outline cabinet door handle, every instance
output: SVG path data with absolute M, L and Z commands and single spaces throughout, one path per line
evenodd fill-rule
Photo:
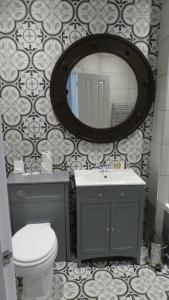
M 17 196 L 17 197 L 21 198 L 26 196 L 26 192 L 23 190 L 17 190 L 16 194 Z
M 102 193 L 99 193 L 98 196 L 98 198 L 102 198 Z
M 124 192 L 121 192 L 120 195 L 122 197 L 126 196 L 125 195 Z
M 113 228 L 112 226 L 111 231 L 114 232 L 114 227 Z
M 106 230 L 108 233 L 110 231 L 109 227 L 107 227 Z

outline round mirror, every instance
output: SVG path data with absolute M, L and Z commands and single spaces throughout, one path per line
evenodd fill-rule
M 154 83 L 153 74 L 149 63 L 141 51 L 134 45 L 124 38 L 108 34 L 97 34 L 85 37 L 77 41 L 67 48 L 56 63 L 53 70 L 50 85 L 50 93 L 52 106 L 56 115 L 62 124 L 72 133 L 77 137 L 89 141 L 99 143 L 113 142 L 124 138 L 138 128 L 145 119 L 151 107 L 154 97 Z
M 133 110 L 137 100 L 138 92 L 138 86 L 136 77 L 132 69 L 126 61 L 118 56 L 110 53 L 96 53 L 87 56 L 79 61 L 70 72 L 67 83 L 67 92 L 68 90 L 67 98 L 68 104 L 72 112 L 80 121 L 89 126 L 96 128 L 109 128 L 118 125 L 127 119 Z

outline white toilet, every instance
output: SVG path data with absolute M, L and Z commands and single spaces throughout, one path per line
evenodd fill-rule
M 15 269 L 16 274 L 23 277 L 23 285 L 22 300 L 49 300 L 51 296 L 52 290 L 52 282 L 53 264 L 58 252 L 58 246 L 57 239 L 56 235 L 54 231 L 51 227 L 49 223 L 44 223 L 40 224 L 29 224 L 25 226 L 17 232 L 14 235 L 12 239 L 13 253 Z

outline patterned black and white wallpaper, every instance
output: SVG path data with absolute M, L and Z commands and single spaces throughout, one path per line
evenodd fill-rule
M 27 171 L 34 171 L 39 170 L 41 161 L 41 151 L 46 150 L 52 150 L 54 167 L 63 170 L 79 168 L 92 168 L 96 165 L 103 164 L 109 165 L 115 160 L 120 160 L 124 166 L 133 167 L 145 180 L 148 176 L 151 135 L 152 111 L 139 129 L 125 139 L 118 142 L 107 144 L 94 144 L 78 139 L 71 134 L 59 123 L 54 114 L 50 103 L 49 90 L 51 71 L 58 58 L 67 47 L 81 37 L 97 33 L 109 33 L 119 35 L 128 39 L 142 50 L 149 61 L 155 74 L 157 65 L 158 39 L 160 16 L 160 0 L 67 0 L 63 1 L 57 0 L 0 0 L 0 105 L 2 116 L 7 172 L 12 172 L 14 159 L 24 158 Z

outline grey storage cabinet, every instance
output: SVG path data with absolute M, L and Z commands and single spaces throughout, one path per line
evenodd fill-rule
M 82 260 L 99 257 L 108 257 L 117 256 L 132 257 L 136 258 L 138 264 L 140 261 L 140 253 L 142 233 L 142 218 L 143 212 L 144 186 L 139 186 L 109 186 L 95 187 L 97 186 L 89 187 L 77 187 L 77 256 L 79 266 Z
M 40 223 L 49 222 L 54 230 L 58 240 L 58 253 L 56 261 L 64 261 L 70 259 L 69 216 L 69 203 L 68 192 L 69 176 L 68 172 L 57 171 L 49 175 L 44 175 L 40 174 L 36 175 L 25 175 L 13 174 L 8 177 L 8 189 L 10 205 L 11 215 L 12 232 L 13 234 L 27 224 L 34 223 Z

